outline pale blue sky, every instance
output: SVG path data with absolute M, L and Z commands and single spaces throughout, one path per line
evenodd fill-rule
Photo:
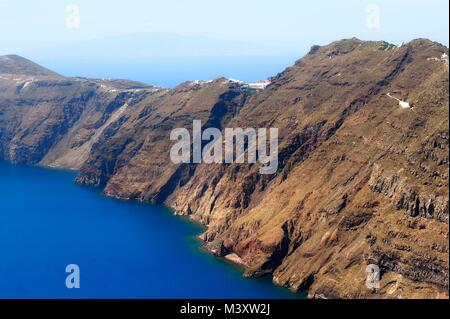
M 338 39 L 356 36 L 365 40 L 386 40 L 393 43 L 398 43 L 420 37 L 425 37 L 442 43 L 448 46 L 449 5 L 448 0 L 315 0 L 229 0 L 225 1 L 207 0 L 166 0 L 162 1 L 142 0 L 113 1 L 109 0 L 42 0 L 36 1 L 26 0 L 0 0 L 0 54 L 28 51 L 36 48 L 58 45 L 111 36 L 139 33 L 164 33 L 195 36 L 202 36 L 228 40 L 234 40 L 302 49 L 313 44 L 325 44 Z M 73 3 L 80 7 L 80 29 L 70 29 L 66 27 L 66 6 Z M 380 9 L 379 28 L 369 28 L 366 24 L 367 14 L 366 9 L 369 4 L 376 4 Z

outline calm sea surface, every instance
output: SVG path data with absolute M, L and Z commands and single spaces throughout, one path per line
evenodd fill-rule
M 280 56 L 234 57 L 168 58 L 141 59 L 79 60 L 37 59 L 37 62 L 65 76 L 79 76 L 95 78 L 112 78 L 127 79 L 170 88 L 189 80 L 210 80 L 220 76 L 242 80 L 247 83 L 266 79 L 277 74 L 293 64 L 303 54 L 298 54 Z
M 235 267 L 204 252 L 195 238 L 202 231 L 200 227 L 161 208 L 134 202 L 120 201 L 103 196 L 99 190 L 79 186 L 73 183 L 74 172 L 53 170 L 0 163 L 0 298 L 294 298 L 299 297 L 284 289 L 273 285 L 269 279 L 247 279 L 242 277 L 242 272 Z M 80 266 L 80 289 L 67 289 L 65 283 L 67 274 L 65 270 L 70 263 Z

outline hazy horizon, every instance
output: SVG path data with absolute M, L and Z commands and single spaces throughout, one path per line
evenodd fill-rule
M 2 39 L 0 53 L 29 51 L 41 48 L 77 43 L 94 39 L 135 34 L 170 34 L 175 35 L 212 38 L 227 41 L 237 41 L 262 45 L 300 49 L 306 45 L 324 44 L 343 38 L 357 37 L 366 40 L 383 40 L 393 43 L 407 42 L 415 38 L 426 38 L 448 45 L 449 2 L 445 0 L 399 0 L 395 1 L 381 0 L 349 0 L 341 3 L 332 0 L 306 1 L 286 0 L 278 1 L 276 7 L 271 0 L 259 0 L 216 2 L 204 0 L 170 0 L 162 2 L 158 1 L 133 0 L 111 3 L 105 0 L 92 1 L 84 0 L 63 1 L 47 0 L 31 3 L 24 0 L 0 0 L 0 35 Z
M 205 0 L 171 0 L 162 2 L 156 1 L 132 0 L 112 4 L 104 0 L 94 1 L 80 0 L 66 1 L 48 0 L 32 3 L 22 0 L 0 0 L 0 54 L 18 54 L 66 76 L 79 76 L 103 78 L 122 78 L 170 87 L 186 80 L 208 80 L 217 76 L 233 77 L 246 81 L 261 80 L 277 74 L 306 54 L 312 45 L 324 45 L 340 39 L 356 37 L 362 40 L 383 41 L 398 44 L 418 38 L 426 38 L 448 46 L 449 2 L 444 0 L 398 0 L 394 2 L 386 0 L 349 0 L 344 3 L 331 0 L 307 1 L 284 0 L 278 1 L 276 6 L 269 0 L 213 2 Z

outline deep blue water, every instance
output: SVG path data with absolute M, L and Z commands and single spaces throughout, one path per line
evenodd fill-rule
M 0 298 L 290 298 L 299 297 L 284 289 L 273 285 L 269 279 L 245 279 L 239 269 L 203 251 L 195 238 L 201 231 L 200 227 L 164 209 L 134 202 L 120 201 L 103 196 L 99 190 L 79 186 L 73 183 L 74 172 L 11 165 L 0 162 Z M 80 268 L 80 289 L 67 289 L 65 283 L 67 274 L 64 270 L 68 264 L 77 264 Z

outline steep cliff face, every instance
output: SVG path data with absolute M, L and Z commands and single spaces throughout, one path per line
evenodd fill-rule
M 382 42 L 363 42 L 352 39 L 317 48 L 291 68 L 276 77 L 268 88 L 252 99 L 229 125 L 241 127 L 278 127 L 280 131 L 280 169 L 274 177 L 262 177 L 255 166 L 200 166 L 190 181 L 168 199 L 168 203 L 181 214 L 189 215 L 209 226 L 203 238 L 211 249 L 222 255 L 235 252 L 246 266 L 248 275 L 273 274 L 275 282 L 297 291 L 307 289 L 312 297 L 448 297 L 448 64 L 432 57 L 440 57 L 447 49 L 430 41 L 418 40 L 399 48 Z M 375 292 L 365 288 L 366 268 L 369 264 L 377 264 L 382 272 L 381 288 Z M 388 93 L 394 94 L 410 104 L 411 108 L 402 108 Z
M 172 90 L 162 91 L 144 100 L 125 117 L 123 121 L 109 128 L 93 151 L 90 158 L 82 168 L 77 179 L 79 183 L 91 185 L 99 185 L 106 184 L 105 193 L 112 196 L 129 199 L 135 199 L 160 204 L 178 187 L 189 180 L 196 167 L 189 164 L 173 164 L 170 158 L 170 150 L 174 142 L 170 140 L 170 132 L 177 128 L 192 128 L 193 120 L 201 120 L 204 127 L 222 127 L 236 114 L 243 105 L 249 93 L 244 90 L 241 84 L 221 78 L 210 82 L 188 82 L 181 85 Z
M 98 138 L 103 129 L 118 117 L 121 109 L 124 105 L 129 106 L 144 96 L 152 93 L 158 89 L 137 83 L 126 81 L 91 80 L 79 78 L 65 78 L 38 66 L 23 58 L 6 56 L 0 58 L 0 158 L 16 163 L 38 164 L 55 167 L 78 169 L 88 157 L 91 148 Z
M 0 73 L 0 156 L 6 160 L 81 169 L 77 178 L 78 183 L 105 187 L 105 193 L 111 196 L 168 205 L 181 215 L 186 215 L 208 227 L 201 237 L 210 250 L 244 265 L 248 276 L 272 275 L 275 282 L 296 291 L 308 290 L 310 297 L 448 298 L 449 263 L 448 258 L 448 135 L 448 62 L 439 58 L 449 49 L 427 40 L 416 40 L 401 47 L 382 42 L 365 42 L 351 38 L 322 47 L 315 46 L 308 55 L 272 79 L 270 85 L 260 92 L 238 82 L 222 79 L 206 82 L 187 82 L 172 90 L 133 87 L 130 83 L 114 83 L 77 79 L 45 78 L 47 89 L 40 91 Z M 260 175 L 258 165 L 232 164 L 173 164 L 169 157 L 171 129 L 184 127 L 191 130 L 192 120 L 201 120 L 204 127 L 279 128 L 279 169 L 275 175 Z M 369 290 L 365 285 L 366 267 L 371 264 L 379 266 L 382 272 L 380 290 Z

